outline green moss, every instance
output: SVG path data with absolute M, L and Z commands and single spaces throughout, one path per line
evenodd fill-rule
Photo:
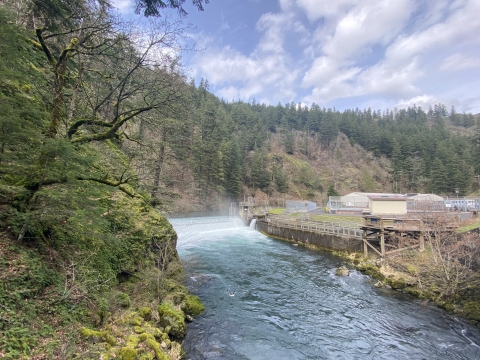
M 406 293 L 410 294 L 419 298 L 425 298 L 425 296 L 423 292 L 419 289 L 416 287 L 408 287 L 408 286 L 403 289 L 404 294 L 405 293 Z
M 147 339 L 145 342 L 146 346 L 151 349 L 155 352 L 155 355 L 158 360 L 170 360 L 168 356 L 162 351 L 161 346 L 158 342 L 153 339 Z
M 155 355 L 154 355 L 151 353 L 146 353 L 141 355 L 140 355 L 138 359 L 141 360 L 151 360 L 155 359 Z
M 139 337 L 135 335 L 130 335 L 127 337 L 126 346 L 131 347 L 133 348 L 137 346 L 140 341 Z
M 145 331 L 142 327 L 138 326 L 135 326 L 134 328 L 134 332 L 138 334 L 141 334 L 145 332 Z
M 185 314 L 193 316 L 196 316 L 200 314 L 204 311 L 205 311 L 205 307 L 198 296 L 192 295 L 186 295 L 184 301 L 182 308 L 182 310 Z
M 168 334 L 165 333 L 161 331 L 157 328 L 155 328 L 153 334 L 153 335 L 160 343 L 164 342 L 166 346 L 166 347 L 170 347 L 171 343 L 171 341 L 168 335 Z
M 418 271 L 418 270 L 415 266 L 410 264 L 409 266 L 408 264 L 406 268 L 409 273 L 413 275 L 417 275 Z
M 141 317 L 135 316 L 131 318 L 130 318 L 128 322 L 129 324 L 134 326 L 138 326 L 142 325 L 143 319 Z
M 147 307 L 142 307 L 138 309 L 138 313 L 142 318 L 146 320 L 150 320 L 151 316 L 151 308 Z
M 169 334 L 177 338 L 184 338 L 186 330 L 186 326 L 183 312 L 174 309 L 171 305 L 166 303 L 162 303 L 158 308 L 160 319 L 159 323 L 165 330 Z
M 380 271 L 379 267 L 371 263 L 365 262 L 366 263 L 359 264 L 357 268 L 357 269 L 366 274 L 376 279 L 381 281 L 385 281 L 385 277 Z
M 112 346 L 116 346 L 116 341 L 112 334 L 107 330 L 102 331 L 98 331 L 90 329 L 84 327 L 80 329 L 80 332 L 82 336 L 87 337 L 92 337 L 99 338 L 108 344 Z
M 471 322 L 475 324 L 479 323 L 480 321 L 480 302 L 468 302 L 463 305 L 463 313 L 465 317 L 466 318 Z
M 122 292 L 118 292 L 116 295 L 116 301 L 121 307 L 126 308 L 130 307 L 131 303 L 131 302 L 130 298 L 128 294 Z
M 143 333 L 139 335 L 139 339 L 142 343 L 143 342 L 149 339 L 154 339 L 153 335 L 152 335 L 148 333 Z
M 168 294 L 167 299 L 174 303 L 176 306 L 182 303 L 185 297 L 189 293 L 186 287 L 173 279 L 165 278 L 161 284 L 162 289 Z
M 404 278 L 402 277 L 400 277 L 400 278 L 391 276 L 385 279 L 386 283 L 394 289 L 404 289 L 406 286 L 406 282 Z
M 135 349 L 128 347 L 124 347 L 120 349 L 118 353 L 119 358 L 123 360 L 135 360 L 138 354 L 138 351 Z

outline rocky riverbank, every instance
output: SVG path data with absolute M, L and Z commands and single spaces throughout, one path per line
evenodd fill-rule
M 469 284 L 459 287 L 455 293 L 450 295 L 446 295 L 446 289 L 442 285 L 440 279 L 430 279 L 430 281 L 423 282 L 423 277 L 418 270 L 422 265 L 422 259 L 426 256 L 412 254 L 408 260 L 403 257 L 392 258 L 384 261 L 380 259 L 367 259 L 357 253 L 349 254 L 336 252 L 345 259 L 348 265 L 370 276 L 374 281 L 375 287 L 384 287 L 410 294 L 427 302 L 432 301 L 438 306 L 453 314 L 466 319 L 473 324 L 479 326 L 480 324 L 480 299 L 479 274 L 475 273 L 471 274 L 473 281 Z

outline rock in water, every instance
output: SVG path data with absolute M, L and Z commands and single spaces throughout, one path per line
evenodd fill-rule
M 339 267 L 336 271 L 336 275 L 339 276 L 349 276 L 349 270 L 344 266 Z

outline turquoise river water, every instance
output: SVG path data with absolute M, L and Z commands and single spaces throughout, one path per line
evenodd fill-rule
M 188 359 L 267 359 L 480 359 L 480 330 L 434 306 L 393 290 L 375 288 L 370 278 L 353 270 L 348 277 L 337 277 L 334 273 L 343 261 L 327 252 L 316 251 L 266 237 L 252 228 L 244 227 L 239 219 L 218 216 L 198 218 L 179 218 L 170 220 L 179 236 L 177 247 L 188 277 L 189 289 L 201 298 L 208 310 L 189 324 L 184 345 Z

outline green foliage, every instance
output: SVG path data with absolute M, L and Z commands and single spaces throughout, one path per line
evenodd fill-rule
M 267 155 L 265 149 L 257 149 L 253 152 L 250 164 L 250 180 L 252 188 L 255 189 L 259 188 L 263 190 L 267 188 L 270 185 L 271 177 L 269 170 L 269 163 Z
M 374 192 L 376 188 L 376 185 L 373 179 L 368 170 L 365 166 L 362 170 L 361 175 L 361 185 L 360 190 L 366 192 Z
M 288 189 L 289 189 L 288 184 L 288 179 L 286 174 L 284 170 L 279 166 L 273 166 L 272 170 L 272 174 L 275 184 L 277 191 L 283 194 L 283 193 L 287 193 Z
M 198 296 L 190 295 L 186 295 L 182 306 L 182 310 L 185 314 L 193 316 L 196 316 L 202 313 L 205 309 L 205 307 Z
M 285 135 L 285 141 L 284 145 L 285 147 L 285 151 L 287 154 L 291 154 L 293 155 L 295 151 L 295 139 L 294 135 L 292 131 L 287 131 Z
M 480 323 L 480 303 L 478 302 L 468 302 L 463 305 L 463 313 L 465 317 L 473 323 L 476 324 Z
M 184 314 L 180 311 L 173 308 L 170 304 L 166 303 L 162 303 L 158 308 L 158 312 L 160 317 L 159 325 L 165 328 L 165 332 L 177 338 L 184 338 L 186 330 L 186 326 L 184 318 Z
M 333 196 L 340 196 L 338 192 L 337 192 L 333 186 L 332 184 L 331 187 L 330 185 L 327 191 L 327 195 L 328 197 Z

